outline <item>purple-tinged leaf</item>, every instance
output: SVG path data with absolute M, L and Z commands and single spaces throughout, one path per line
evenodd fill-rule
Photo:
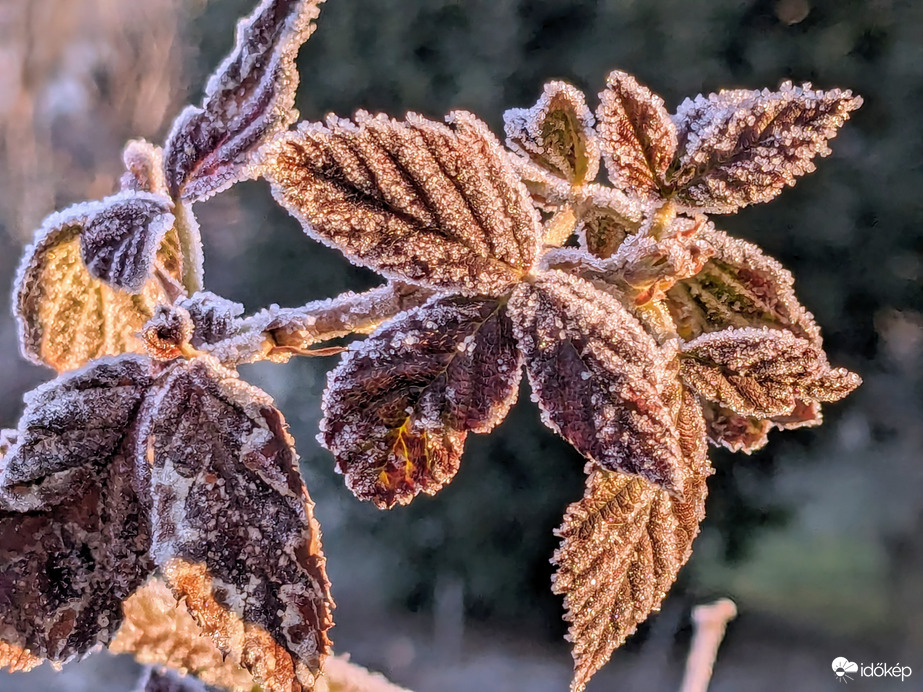
M 663 100 L 626 73 L 613 70 L 608 77 L 606 90 L 599 94 L 600 104 L 597 110 L 597 120 L 600 146 L 609 177 L 614 186 L 647 197 L 658 197 L 668 168 L 673 160 L 677 143 L 676 129 L 665 108 Z
M 599 149 L 593 127 L 594 119 L 586 104 L 584 95 L 577 89 L 569 84 L 555 81 L 545 85 L 542 97 L 531 109 L 512 109 L 505 112 L 504 116 L 507 145 L 515 152 L 573 185 L 578 185 L 595 180 L 598 171 L 599 161 Z
M 330 646 L 326 632 L 332 625 L 332 602 L 312 503 L 298 471 L 298 458 L 281 414 L 263 392 L 245 384 L 208 359 L 201 358 L 174 366 L 159 385 L 158 395 L 145 401 L 142 454 L 152 462 L 154 555 L 179 599 L 185 597 L 187 605 L 220 647 L 235 655 L 267 689 L 282 689 L 280 680 L 310 689 Z
M 737 90 L 688 99 L 680 106 L 674 118 L 681 142 L 675 172 L 670 181 L 678 200 L 685 204 L 710 213 L 732 213 L 746 205 L 768 201 L 777 196 L 786 185 L 794 185 L 796 178 L 814 170 L 813 158 L 831 153 L 827 143 L 863 100 L 839 89 L 824 91 L 812 90 L 810 84 L 797 87 L 786 81 L 777 92 Z
M 309 235 L 342 251 L 352 261 L 394 279 L 470 294 L 501 295 L 534 265 L 542 237 L 541 223 L 528 195 L 499 144 L 482 123 L 469 114 L 457 111 L 449 116 L 450 127 L 411 114 L 405 123 L 359 112 L 355 123 L 331 118 L 326 125 L 302 125 L 298 131 L 278 138 L 267 153 L 265 175 L 272 184 L 274 197 L 300 221 Z
M 743 416 L 766 418 L 792 415 L 799 402 L 834 401 L 843 398 L 862 382 L 858 376 L 841 368 L 831 369 L 822 350 L 810 341 L 796 337 L 790 332 L 765 328 L 732 329 L 704 335 L 684 345 L 682 350 L 681 369 L 683 380 L 702 396 L 720 404 Z
M 88 219 L 81 234 L 81 256 L 89 274 L 115 288 L 134 294 L 141 292 L 153 273 L 157 253 L 167 233 L 174 227 L 173 204 L 169 198 L 159 194 L 124 192 L 101 201 L 102 208 Z
M 677 282 L 667 293 L 666 304 L 676 324 L 679 335 L 688 341 L 704 333 L 720 331 L 729 327 L 740 328 L 765 326 L 790 331 L 797 336 L 820 345 L 820 334 L 811 314 L 798 302 L 793 289 L 794 280 L 790 272 L 754 245 L 731 237 L 720 231 L 705 228 L 698 237 L 713 248 L 714 255 L 695 276 Z
M 681 493 L 685 475 L 679 441 L 663 394 L 670 383 L 669 365 L 673 355 L 660 348 L 641 325 L 616 299 L 582 279 L 552 269 L 530 284 L 519 284 L 508 305 L 519 344 L 524 354 L 535 400 L 541 405 L 543 422 L 571 443 L 579 452 L 603 468 L 639 476 L 672 493 Z
M 164 148 L 164 169 L 168 189 L 174 198 L 189 202 L 201 201 L 241 180 L 258 175 L 257 149 L 272 136 L 286 129 L 297 120 L 294 98 L 299 79 L 294 60 L 301 45 L 312 33 L 322 0 L 263 0 L 250 16 L 238 22 L 235 48 L 210 79 L 205 90 L 205 98 L 201 107 L 187 107 L 176 120 Z
M 370 499 L 383 508 L 409 503 L 418 492 L 434 494 L 456 474 L 467 432 L 486 433 L 503 420 L 517 395 L 522 363 L 512 332 L 512 325 L 502 304 L 494 299 L 450 297 L 434 299 L 424 306 L 401 315 L 371 335 L 356 350 L 346 354 L 338 368 L 329 375 L 319 439 L 336 457 L 338 470 L 346 475 L 347 486 L 361 499 Z

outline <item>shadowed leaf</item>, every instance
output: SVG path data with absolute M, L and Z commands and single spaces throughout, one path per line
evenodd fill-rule
M 607 469 L 638 475 L 672 492 L 681 492 L 684 472 L 680 463 L 679 443 L 662 394 L 668 380 L 666 355 L 618 301 L 582 279 L 551 270 L 533 283 L 518 286 L 509 304 L 518 342 L 525 356 L 534 396 L 541 406 L 543 422 L 570 442 L 580 453 Z
M 185 596 L 187 606 L 222 649 L 232 652 L 266 689 L 290 689 L 297 684 L 310 688 L 330 645 L 326 632 L 332 625 L 332 603 L 314 510 L 298 470 L 297 457 L 282 417 L 266 394 L 245 384 L 207 359 L 199 359 L 174 367 L 159 385 L 158 396 L 145 402 L 144 453 L 153 465 L 153 497 L 154 555 L 179 599 Z
M 827 143 L 863 100 L 847 90 L 816 91 L 808 84 L 797 87 L 786 81 L 777 92 L 736 90 L 688 99 L 680 106 L 674 119 L 679 133 L 680 146 L 676 172 L 670 181 L 678 199 L 684 203 L 711 213 L 731 213 L 748 204 L 766 202 L 778 195 L 786 185 L 794 185 L 796 178 L 814 170 L 813 158 L 831 153 Z
M 411 114 L 405 123 L 359 112 L 355 123 L 331 118 L 326 126 L 306 125 L 276 141 L 269 150 L 264 175 L 272 182 L 275 199 L 293 214 L 313 237 L 342 251 L 352 261 L 394 278 L 441 289 L 497 295 L 507 290 L 536 260 L 543 231 L 528 194 L 508 162 L 506 153 L 483 124 L 468 113 L 456 112 L 449 116 L 450 127 Z
M 599 151 L 593 126 L 593 117 L 586 104 L 584 96 L 579 90 L 564 82 L 551 82 L 545 85 L 543 95 L 531 109 L 510 109 L 504 113 L 505 129 L 508 146 L 537 165 L 550 171 L 572 184 L 577 185 L 594 180 L 598 172 Z
M 164 148 L 164 167 L 167 185 L 172 196 L 190 202 L 203 200 L 241 180 L 257 175 L 256 150 L 273 135 L 286 129 L 297 120 L 294 98 L 299 79 L 294 60 L 300 47 L 313 31 L 322 0 L 264 0 L 253 13 L 238 23 L 235 47 L 207 84 L 202 107 L 187 107 L 176 120 Z
M 336 457 L 338 470 L 345 474 L 348 487 L 361 499 L 371 499 L 382 508 L 407 503 L 420 491 L 433 494 L 455 476 L 467 432 L 487 432 L 503 420 L 515 399 L 521 374 L 521 360 L 504 307 L 494 299 L 439 298 L 400 316 L 371 335 L 358 349 L 346 354 L 338 368 L 329 375 L 320 440 Z
M 626 73 L 615 71 L 608 76 L 606 89 L 599 94 L 600 104 L 597 110 L 597 117 L 600 146 L 610 180 L 617 187 L 648 196 L 658 196 L 667 170 L 673 160 L 677 142 L 676 129 L 665 108 L 663 100 Z

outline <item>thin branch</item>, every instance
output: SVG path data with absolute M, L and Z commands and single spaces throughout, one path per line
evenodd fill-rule
M 707 692 L 718 650 L 725 634 L 727 623 L 737 616 L 737 608 L 732 600 L 724 598 L 713 603 L 694 608 L 692 614 L 694 629 L 693 639 L 680 692 Z

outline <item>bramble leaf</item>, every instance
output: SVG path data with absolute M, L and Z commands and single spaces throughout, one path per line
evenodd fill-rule
M 338 470 L 346 475 L 347 486 L 361 499 L 371 499 L 382 508 L 410 502 L 418 492 L 434 494 L 456 474 L 467 432 L 487 432 L 502 421 L 516 398 L 522 363 L 504 306 L 496 299 L 448 297 L 435 299 L 394 319 L 369 337 L 356 350 L 346 354 L 338 368 L 330 374 L 323 402 L 324 414 L 319 439 L 336 457 Z
M 799 401 L 834 401 L 844 397 L 861 383 L 860 377 L 841 368 L 831 370 L 821 349 L 809 341 L 796 337 L 788 331 L 760 328 L 731 329 L 704 335 L 684 345 L 682 349 L 681 368 L 683 380 L 705 398 L 719 403 L 740 415 L 761 418 L 791 415 Z
M 713 248 L 714 255 L 695 276 L 681 280 L 668 290 L 666 304 L 683 339 L 690 340 L 704 333 L 724 330 L 729 327 L 741 328 L 766 326 L 790 331 L 797 336 L 820 344 L 820 334 L 811 314 L 798 302 L 793 289 L 794 280 L 790 272 L 754 245 L 731 237 L 723 232 L 708 228 L 699 232 L 699 238 Z
M 272 184 L 275 199 L 300 221 L 309 235 L 342 251 L 352 261 L 395 279 L 471 294 L 501 295 L 536 262 L 543 231 L 537 212 L 499 143 L 481 122 L 468 113 L 456 112 L 449 116 L 450 127 L 411 114 L 404 123 L 359 112 L 354 123 L 330 117 L 327 126 L 307 124 L 275 141 L 268 151 L 264 174 Z
M 145 402 L 144 448 L 138 449 L 153 465 L 153 554 L 178 598 L 185 598 L 188 607 L 218 646 L 235 655 L 266 689 L 290 689 L 298 683 L 310 689 L 330 646 L 326 633 L 332 625 L 332 603 L 314 510 L 298 470 L 297 456 L 282 416 L 263 392 L 247 385 L 209 359 L 201 358 L 174 367 L 158 385 L 158 394 Z
M 508 109 L 504 114 L 505 130 L 509 147 L 535 164 L 551 172 L 574 186 L 596 179 L 599 163 L 599 150 L 593 128 L 594 119 L 586 104 L 584 96 L 577 88 L 563 82 L 554 81 L 545 85 L 542 97 L 531 109 Z
M 575 674 L 571 687 L 574 692 L 580 692 L 595 672 L 607 662 L 613 650 L 623 643 L 661 602 L 691 553 L 691 545 L 704 515 L 704 503 L 707 491 L 705 480 L 710 473 L 702 442 L 704 437 L 702 415 L 694 398 L 687 393 L 672 403 L 678 429 L 683 430 L 683 463 L 688 471 L 684 488 L 685 501 L 680 501 L 639 477 L 607 471 L 589 463 L 585 498 L 568 507 L 563 524 L 555 533 L 563 540 L 552 561 L 558 568 L 553 580 L 553 592 L 564 595 L 575 664 Z
M 638 475 L 671 492 L 681 492 L 684 477 L 679 442 L 663 394 L 669 378 L 667 367 L 670 358 L 616 299 L 582 279 L 552 269 L 530 284 L 518 285 L 509 304 L 518 342 L 525 358 L 534 397 L 541 406 L 543 422 L 571 443 L 579 452 L 603 468 Z
M 796 400 L 794 409 L 790 414 L 764 419 L 739 415 L 732 410 L 710 401 L 703 402 L 703 409 L 709 441 L 716 446 L 722 446 L 733 452 L 741 451 L 747 455 L 768 444 L 768 432 L 774 428 L 782 430 L 816 426 L 822 424 L 822 416 L 820 404 L 816 402 L 807 402 Z
M 96 358 L 128 352 L 143 352 L 143 347 L 136 334 L 151 316 L 156 305 L 170 303 L 184 290 L 178 285 L 181 262 L 175 232 L 154 232 L 144 241 L 149 245 L 157 235 L 163 239 L 154 265 L 158 270 L 147 277 L 136 294 L 118 290 L 90 275 L 82 259 L 81 234 L 107 207 L 102 203 L 84 203 L 48 217 L 31 246 L 26 249 L 16 277 L 14 310 L 19 329 L 20 344 L 23 355 L 34 363 L 47 365 L 59 371 L 75 369 Z M 136 277 L 148 263 L 142 258 L 127 275 Z M 132 241 L 126 238 L 125 249 L 131 249 Z M 116 268 L 129 267 L 117 259 Z
M 658 197 L 667 171 L 674 157 L 677 143 L 676 128 L 665 108 L 663 100 L 626 73 L 613 70 L 608 77 L 606 90 L 599 94 L 600 104 L 597 110 L 597 127 L 602 154 L 610 180 L 617 187 L 650 197 Z
M 298 115 L 293 106 L 299 78 L 294 61 L 300 47 L 312 33 L 322 0 L 263 0 L 253 13 L 238 23 L 235 47 L 206 85 L 205 98 L 201 107 L 188 106 L 176 120 L 164 148 L 164 168 L 167 185 L 172 198 L 189 202 L 201 201 L 242 180 L 258 175 L 257 149 L 272 136 L 286 129 L 297 120 Z
M 734 90 L 685 100 L 674 117 L 680 141 L 675 173 L 670 182 L 678 200 L 690 206 L 712 213 L 732 213 L 746 205 L 768 201 L 777 196 L 786 185 L 794 185 L 796 178 L 814 170 L 813 158 L 831 153 L 826 141 L 835 136 L 838 129 L 862 103 L 862 99 L 839 89 L 824 91 L 812 90 L 810 84 L 797 87 L 785 81 L 776 92 Z

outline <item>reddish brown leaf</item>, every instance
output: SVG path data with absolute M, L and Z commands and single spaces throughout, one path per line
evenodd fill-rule
M 486 432 L 502 421 L 515 399 L 522 365 L 505 309 L 498 300 L 450 297 L 434 299 L 422 307 L 403 314 L 371 335 L 358 349 L 347 354 L 338 368 L 330 374 L 323 402 L 325 417 L 321 424 L 321 442 L 336 455 L 338 470 L 346 475 L 347 486 L 361 499 L 370 499 L 383 508 L 409 502 L 418 492 L 435 493 L 456 474 L 467 432 Z
M 661 350 L 640 324 L 617 300 L 582 279 L 554 270 L 545 273 L 533 283 L 518 286 L 509 304 L 518 342 L 525 356 L 534 396 L 542 408 L 543 422 L 571 443 L 578 451 L 604 468 L 640 476 L 674 493 L 681 492 L 684 477 L 677 435 L 663 395 L 670 380 L 668 366 L 671 357 Z
M 599 94 L 600 103 L 597 113 L 600 146 L 610 180 L 616 187 L 653 197 L 659 196 L 665 173 L 673 160 L 677 142 L 676 129 L 665 108 L 663 100 L 626 73 L 613 70 L 608 77 L 606 90 Z
M 504 113 L 505 128 L 508 146 L 537 165 L 550 171 L 572 185 L 577 185 L 594 180 L 598 172 L 599 150 L 593 126 L 594 119 L 586 104 L 583 94 L 571 85 L 561 82 L 551 82 L 545 85 L 543 95 L 531 109 L 511 109 Z
M 178 596 L 186 596 L 188 606 L 222 648 L 244 646 L 240 663 L 264 684 L 278 690 L 285 679 L 290 688 L 295 682 L 310 688 L 330 645 L 326 632 L 332 625 L 332 603 L 314 510 L 298 470 L 297 457 L 283 419 L 267 395 L 247 385 L 206 358 L 175 365 L 159 384 L 158 395 L 145 401 L 143 441 L 138 453 L 149 459 L 153 469 L 153 497 L 154 555 Z M 227 623 L 246 633 L 242 645 Z
M 795 407 L 790 414 L 764 419 L 739 415 L 733 411 L 714 402 L 705 401 L 703 405 L 707 427 L 709 441 L 716 446 L 722 446 L 733 452 L 741 451 L 748 455 L 768 444 L 768 433 L 774 427 L 781 430 L 816 426 L 822 423 L 821 406 L 816 402 L 807 402 L 796 400 Z
M 207 83 L 205 99 L 201 107 L 187 107 L 176 120 L 164 148 L 164 167 L 167 185 L 172 196 L 191 202 L 205 199 L 239 181 L 257 175 L 256 150 L 273 135 L 286 129 L 298 119 L 293 100 L 299 79 L 294 60 L 301 45 L 312 33 L 322 0 L 263 0 L 250 16 L 238 22 L 235 48 Z
M 711 213 L 731 213 L 744 206 L 773 199 L 787 185 L 794 185 L 796 178 L 815 169 L 811 159 L 831 153 L 827 143 L 863 100 L 847 90 L 815 91 L 809 83 L 797 88 L 787 81 L 775 92 L 734 90 L 688 100 L 680 106 L 676 116 L 681 146 L 678 157 L 677 170 L 671 181 L 678 199 L 687 204 Z
M 535 263 L 542 235 L 541 223 L 524 187 L 512 169 L 505 152 L 483 124 L 468 113 L 456 112 L 450 116 L 451 128 L 411 114 L 405 123 L 359 113 L 355 123 L 331 119 L 326 127 L 308 124 L 274 142 L 267 156 L 264 175 L 272 182 L 274 197 L 300 221 L 311 236 L 342 251 L 352 261 L 390 277 L 436 288 L 475 294 L 500 295 Z

